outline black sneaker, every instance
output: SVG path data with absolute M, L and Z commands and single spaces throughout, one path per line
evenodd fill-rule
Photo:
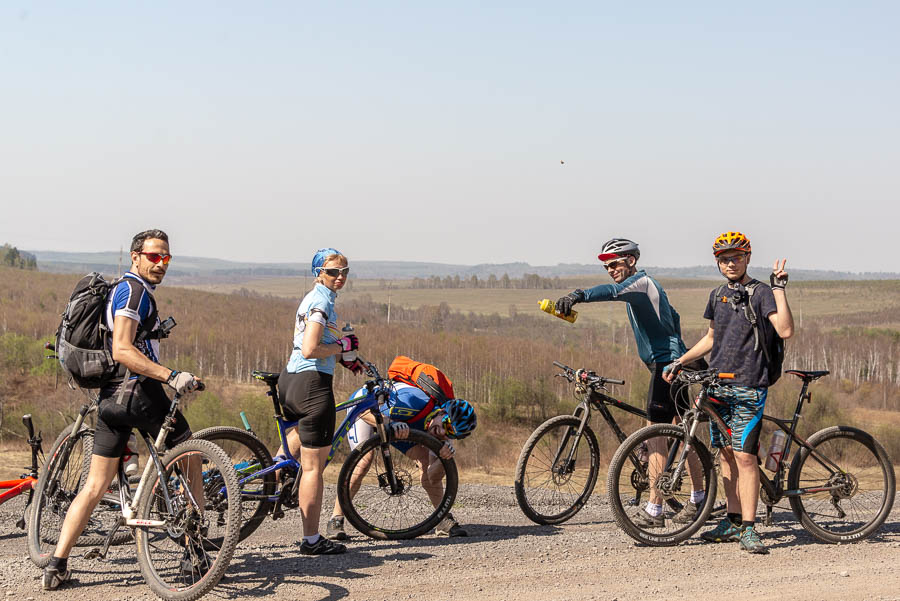
M 319 539 L 316 543 L 311 544 L 305 541 L 300 542 L 300 553 L 306 555 L 324 555 L 341 554 L 346 552 L 346 546 L 340 543 L 337 543 L 321 535 Z
M 329 520 L 326 526 L 326 536 L 331 539 L 340 541 L 349 540 L 349 537 L 344 530 L 344 518 L 341 516 L 335 516 Z
M 435 535 L 449 537 L 463 537 L 467 536 L 466 530 L 462 528 L 452 515 L 448 513 L 444 519 L 435 527 Z
M 180 565 L 180 571 L 183 576 L 199 579 L 203 578 L 211 566 L 212 560 L 203 548 L 199 545 L 192 542 L 185 550 Z
M 56 590 L 61 585 L 71 579 L 72 571 L 68 569 L 62 571 L 48 566 L 44 569 L 42 581 L 43 590 Z

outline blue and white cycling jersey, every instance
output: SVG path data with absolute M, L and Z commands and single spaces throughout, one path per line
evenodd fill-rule
M 425 419 L 435 410 L 435 403 L 425 392 L 418 388 L 404 383 L 394 382 L 390 395 L 390 409 L 384 406 L 380 407 L 383 415 L 389 415 L 392 421 L 405 421 L 411 429 L 425 431 Z M 352 449 L 372 436 L 375 431 L 374 427 L 359 419 L 351 427 L 348 433 L 348 440 Z M 393 445 L 403 452 L 415 445 L 401 441 L 394 441 Z M 366 395 L 367 391 L 364 386 L 352 394 L 351 398 Z
M 610 300 L 627 302 L 627 312 L 635 337 L 640 358 L 649 366 L 655 363 L 668 363 L 678 358 L 686 352 L 686 347 L 681 337 L 680 316 L 670 304 L 663 287 L 643 270 L 637 272 L 620 283 L 598 285 L 585 291 L 585 302 L 612 301 Z
M 296 314 L 293 341 L 293 349 L 286 370 L 291 373 L 297 373 L 313 370 L 328 374 L 334 374 L 336 359 L 334 355 L 320 359 L 305 359 L 301 351 L 304 333 L 308 323 L 312 322 L 321 324 L 324 328 L 323 336 L 320 342 L 324 344 L 334 344 L 341 338 L 341 333 L 337 326 L 337 317 L 334 306 L 337 293 L 317 282 L 313 289 L 304 297 L 299 306 Z
M 107 327 L 112 335 L 116 316 L 123 316 L 138 322 L 139 331 L 146 320 L 150 318 L 155 306 L 155 301 L 153 294 L 155 287 L 133 272 L 128 272 L 123 277 L 129 281 L 121 281 L 110 295 L 107 303 L 105 316 Z M 135 347 L 153 362 L 159 363 L 159 339 L 137 341 Z M 151 332 L 155 332 L 159 328 L 160 322 L 157 314 Z M 108 344 L 111 352 L 111 344 L 112 336 L 110 335 Z

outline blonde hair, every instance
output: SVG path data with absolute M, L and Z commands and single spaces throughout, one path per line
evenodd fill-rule
M 323 261 L 322 265 L 322 269 L 324 269 L 326 264 L 332 261 L 337 261 L 343 264 L 343 266 L 347 266 L 349 262 L 346 256 L 340 253 L 334 253 L 326 256 Z M 315 277 L 315 281 L 318 283 L 323 283 L 321 279 L 321 273 Z

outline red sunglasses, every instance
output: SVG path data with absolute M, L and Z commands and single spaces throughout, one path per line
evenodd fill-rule
M 146 256 L 148 260 L 154 264 L 158 264 L 161 260 L 164 265 L 168 265 L 172 257 L 172 254 L 163 254 L 150 252 L 146 252 L 140 251 L 139 254 Z

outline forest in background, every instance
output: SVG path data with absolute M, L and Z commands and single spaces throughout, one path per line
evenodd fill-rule
M 339 318 L 354 323 L 361 343 L 360 353 L 384 371 L 394 355 L 403 354 L 438 365 L 453 381 L 457 394 L 474 402 L 479 414 L 479 430 L 463 442 L 459 460 L 463 468 L 497 472 L 510 471 L 524 440 L 535 425 L 548 417 L 571 410 L 575 402 L 566 381 L 554 378 L 553 360 L 625 380 L 627 385 L 614 387 L 612 395 L 643 407 L 649 373 L 636 356 L 630 329 L 585 318 L 573 325 L 539 312 L 481 313 L 454 311 L 447 303 L 406 307 L 398 290 L 390 307 L 362 293 L 337 301 Z M 252 368 L 280 372 L 288 356 L 297 299 L 280 298 L 245 289 L 226 294 L 163 285 L 157 291 L 160 316 L 174 315 L 179 325 L 161 347 L 164 364 L 203 375 L 209 382 L 209 390 L 191 397 L 184 410 L 194 429 L 221 424 L 240 425 L 239 410 L 246 410 L 256 431 L 273 447 L 277 445 L 270 423 L 272 408 L 263 386 L 249 377 Z M 837 422 L 858 425 L 875 433 L 895 459 L 900 455 L 900 331 L 883 325 L 900 323 L 896 287 L 887 282 L 829 283 L 804 283 L 827 295 L 832 285 L 838 298 L 845 287 L 855 287 L 856 311 L 846 308 L 838 314 L 805 310 L 801 331 L 789 341 L 786 367 L 831 370 L 833 374 L 813 385 L 813 402 L 804 412 L 802 431 L 808 433 Z M 71 419 L 84 401 L 82 393 L 68 389 L 54 361 L 44 359 L 43 343 L 52 339 L 62 310 L 78 277 L 0 267 L 0 444 L 23 446 L 21 414 L 31 412 L 48 441 Z M 789 415 L 799 388 L 795 379 L 785 375 L 771 391 L 769 413 Z M 339 368 L 335 381 L 338 398 L 346 398 L 364 379 Z M 597 427 L 604 453 L 611 454 L 616 445 L 604 427 Z M 697 328 L 683 332 L 689 346 L 702 332 Z M 637 428 L 637 421 L 621 417 L 626 430 Z

